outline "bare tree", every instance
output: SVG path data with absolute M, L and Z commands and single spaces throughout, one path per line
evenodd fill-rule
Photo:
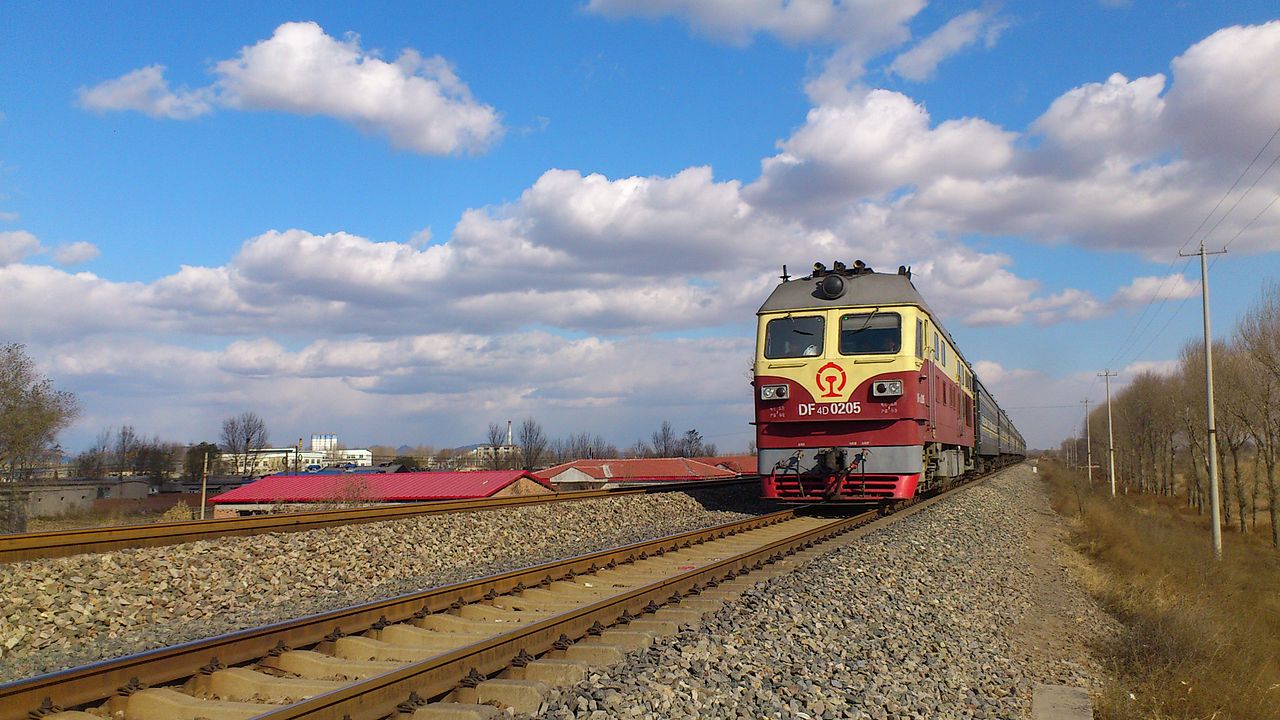
M 656 457 L 676 457 L 680 452 L 682 443 L 680 438 L 676 435 L 670 422 L 664 420 L 660 428 L 651 435 L 651 449 Z
M 528 417 L 521 422 L 518 433 L 518 442 L 523 469 L 532 471 L 540 462 L 547 448 L 548 442 L 541 426 L 534 418 Z
M 115 438 L 114 455 L 113 459 L 117 476 L 122 478 L 126 469 L 132 469 L 134 458 L 140 444 L 140 440 L 131 425 L 122 425 Z
M 509 458 L 505 456 L 504 449 L 506 445 L 506 430 L 500 423 L 489 423 L 487 436 L 490 453 L 486 460 L 486 464 L 489 469 L 503 469 L 509 466 Z
M 548 453 L 555 462 L 562 463 L 583 459 L 603 459 L 619 457 L 618 449 L 598 435 L 584 432 L 558 439 L 550 443 L 548 447 Z
M 654 452 L 651 446 L 643 439 L 638 439 L 626 452 L 626 457 L 631 458 L 639 458 L 654 457 Z
M 1265 413 L 1260 414 L 1255 424 L 1254 438 L 1266 470 L 1265 480 L 1268 494 L 1271 530 L 1273 546 L 1280 549 L 1280 490 L 1277 486 L 1277 466 L 1280 462 L 1280 421 L 1274 410 L 1277 393 L 1274 384 L 1280 384 L 1280 284 L 1272 283 L 1266 287 L 1259 298 L 1240 320 L 1237 327 L 1237 339 L 1256 367 L 1262 370 L 1254 375 L 1272 386 L 1268 391 L 1271 398 Z
M 236 456 L 241 461 L 240 474 L 249 476 L 256 465 L 257 456 L 268 443 L 268 433 L 264 420 L 254 412 L 246 411 L 237 416 L 225 419 L 222 425 L 221 442 L 226 451 Z
M 55 447 L 58 433 L 73 421 L 79 412 L 78 403 L 73 393 L 55 389 L 48 377 L 39 371 L 22 344 L 13 343 L 0 346 L 0 472 L 12 478 L 20 470 Z
M 102 479 L 108 474 L 112 450 L 114 446 L 114 433 L 109 427 L 99 432 L 93 445 L 75 457 L 76 474 L 80 477 L 94 479 Z

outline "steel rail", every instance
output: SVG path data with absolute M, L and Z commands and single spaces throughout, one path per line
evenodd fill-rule
M 716 583 L 773 562 L 873 519 L 878 514 L 874 511 L 830 523 L 588 605 L 519 628 L 508 633 L 385 673 L 257 716 L 260 720 L 377 720 L 395 712 L 396 708 L 414 695 L 424 698 L 440 697 L 452 691 L 472 668 L 482 675 L 492 675 L 508 667 L 521 651 L 535 656 L 550 651 L 562 637 L 577 638 L 585 636 L 594 623 L 614 626 L 623 615 L 642 615 L 651 604 L 679 603 L 681 596 L 710 582 Z
M 398 622 L 485 600 L 488 593 L 500 595 L 574 574 L 581 574 L 641 557 L 782 522 L 795 517 L 795 510 L 788 510 L 751 518 L 423 591 L 149 651 L 0 685 L 0 720 L 24 720 L 48 698 L 50 704 L 62 707 L 76 707 L 108 698 L 120 688 L 130 684 L 157 685 L 193 676 L 213 660 L 232 665 L 254 661 L 283 648 L 298 648 L 318 644 L 334 633 L 362 632 L 380 621 Z
M 348 509 L 228 518 L 0 535 L 0 563 L 5 563 L 131 548 L 162 546 L 230 536 L 246 536 L 276 532 L 296 532 L 350 524 L 385 521 L 428 515 L 478 511 L 631 495 L 717 488 L 759 483 L 756 476 L 723 480 L 695 481 L 602 490 L 583 490 L 527 496 L 423 502 Z

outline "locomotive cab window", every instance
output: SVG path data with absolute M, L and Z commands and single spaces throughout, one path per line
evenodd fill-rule
M 824 329 L 824 320 L 822 316 L 804 316 L 800 317 L 786 317 L 770 320 L 766 326 L 764 356 L 769 359 L 809 357 L 821 356 L 823 351 Z
M 866 313 L 841 316 L 839 350 L 842 355 L 865 354 L 897 354 L 901 348 L 901 317 L 896 313 Z

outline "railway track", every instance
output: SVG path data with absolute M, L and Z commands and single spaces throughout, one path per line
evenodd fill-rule
M 103 713 L 124 720 L 207 718 L 214 720 L 326 718 L 359 720 L 389 717 L 486 717 L 485 703 L 506 705 L 525 712 L 537 711 L 546 683 L 573 683 L 591 666 L 619 662 L 625 654 L 698 619 L 764 576 L 781 571 L 804 556 L 822 551 L 860 527 L 896 521 L 940 499 L 946 494 L 918 502 L 886 518 L 875 510 L 850 517 L 816 517 L 789 510 L 367 604 L 98 663 L 0 686 L 0 720 L 101 718 Z
M 596 499 L 615 496 L 704 489 L 758 484 L 758 477 L 741 478 L 604 490 L 571 491 L 545 495 L 408 503 L 384 506 L 271 515 L 53 531 L 46 532 L 0 535 L 0 563 L 58 557 L 123 549 L 177 544 L 229 536 L 244 536 L 276 532 L 297 532 L 341 525 L 385 521 L 425 515 L 478 511 L 523 506 Z

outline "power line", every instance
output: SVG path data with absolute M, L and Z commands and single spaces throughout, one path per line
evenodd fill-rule
M 1247 223 L 1222 246 L 1224 250 L 1250 227 L 1268 210 L 1278 201 L 1280 201 L 1280 192 L 1265 206 Z M 1276 159 L 1280 159 L 1279 154 Z
M 1135 347 L 1147 330 L 1156 323 L 1160 308 L 1171 298 L 1174 287 L 1170 284 L 1174 276 L 1171 271 L 1178 261 L 1176 256 L 1170 263 L 1157 291 L 1144 307 L 1142 312 L 1118 346 L 1108 364 L 1112 364 L 1124 357 L 1132 341 Z M 1180 257 L 1182 252 L 1209 222 L 1240 184 L 1280 133 L 1280 124 L 1214 206 L 1189 235 L 1177 252 Z M 1209 229 L 1201 240 L 1202 245 L 1280 160 L 1280 152 Z M 1188 297 L 1184 297 L 1155 335 L 1143 347 L 1135 357 L 1141 356 L 1176 318 L 1185 304 Z M 1228 241 L 1224 248 L 1246 231 L 1261 215 L 1275 203 L 1274 199 Z M 1192 261 L 1188 258 L 1176 275 L 1182 276 Z M 1148 320 L 1147 314 L 1155 309 Z
M 1192 232 L 1180 247 L 1178 253 L 1180 254 L 1215 213 L 1222 204 L 1236 188 L 1248 172 L 1280 133 L 1280 124 L 1247 166 L 1240 174 L 1232 185 L 1223 195 L 1209 213 Z

